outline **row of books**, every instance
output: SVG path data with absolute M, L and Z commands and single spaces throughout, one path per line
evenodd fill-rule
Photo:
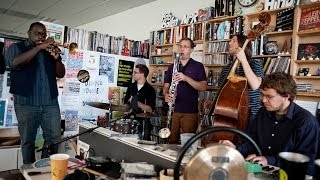
M 212 54 L 208 55 L 205 55 L 204 62 L 204 64 L 209 65 L 213 65 L 217 64 L 221 65 L 225 65 L 229 63 L 229 55 L 227 54 Z
M 207 46 L 207 51 L 208 53 L 215 52 L 228 52 L 228 50 L 229 46 L 227 41 L 222 41 L 224 42 L 220 42 L 208 43 Z
M 307 92 L 311 90 L 312 88 L 312 84 L 306 83 L 302 84 L 297 84 L 296 87 L 297 91 L 303 92 Z
M 95 31 L 91 31 L 82 29 L 71 28 L 67 28 L 67 42 L 77 42 L 79 49 L 102 52 L 105 53 L 121 55 L 126 56 L 140 57 L 147 58 L 149 57 L 149 41 L 138 41 L 130 40 L 122 36 L 117 37 L 106 34 L 99 33 Z
M 194 41 L 196 41 L 203 40 L 202 33 L 202 23 L 197 23 L 199 24 L 194 24 L 182 26 L 179 26 L 175 27 L 176 34 L 175 32 L 176 37 L 175 39 L 177 43 L 183 38 L 189 38 Z
M 169 28 L 171 29 L 166 29 L 158 31 L 152 31 L 150 34 L 150 45 L 155 45 L 172 44 L 173 42 L 174 34 L 173 29 Z
M 239 34 L 241 34 L 243 31 L 243 17 L 239 16 L 232 19 L 221 22 L 214 22 L 208 23 L 206 24 L 205 37 L 207 41 L 219 40 L 226 39 L 230 39 L 230 35 Z
M 287 73 L 289 72 L 290 62 L 291 61 L 290 57 L 286 57 L 270 58 L 269 56 L 265 62 L 263 67 L 263 71 L 265 75 L 267 75 L 276 72 L 283 72 Z

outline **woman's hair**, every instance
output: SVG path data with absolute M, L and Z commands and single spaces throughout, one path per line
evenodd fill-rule
M 289 98 L 290 101 L 293 101 L 295 99 L 296 93 L 296 83 L 291 75 L 283 72 L 276 72 L 266 76 L 263 80 L 261 84 L 260 89 L 265 89 L 269 88 L 273 89 L 279 94 L 283 97 L 291 96 Z
M 251 59 L 252 55 L 252 47 L 251 42 L 250 40 L 244 50 L 246 57 L 248 61 Z M 247 36 L 240 34 L 236 34 L 238 35 L 234 35 L 230 38 L 236 37 L 240 47 L 242 48 L 247 38 Z

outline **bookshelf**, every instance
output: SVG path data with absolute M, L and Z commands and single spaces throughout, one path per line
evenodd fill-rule
M 196 45 L 195 50 L 198 54 L 193 58 L 200 61 L 204 64 L 207 76 L 209 71 L 218 72 L 227 64 L 228 51 L 227 46 L 230 40 L 229 38 L 212 38 L 214 28 L 218 29 L 220 23 L 227 21 L 231 21 L 237 18 L 242 18 L 244 26 L 252 27 L 254 23 L 258 22 L 258 14 L 261 12 L 268 12 L 271 16 L 271 21 L 269 31 L 262 34 L 267 37 L 269 41 L 274 41 L 278 44 L 279 53 L 273 54 L 267 54 L 259 52 L 251 57 L 254 59 L 258 59 L 263 62 L 266 62 L 270 58 L 276 61 L 284 60 L 287 61 L 283 66 L 288 67 L 283 70 L 294 76 L 297 83 L 308 83 L 312 84 L 313 89 L 320 89 L 319 77 L 315 76 L 320 66 L 320 60 L 302 60 L 297 58 L 298 48 L 298 44 L 303 43 L 320 43 L 320 28 L 299 31 L 299 26 L 301 11 L 305 9 L 316 8 L 320 6 L 320 2 L 298 5 L 294 10 L 293 29 L 276 30 L 275 28 L 277 24 L 277 14 L 284 11 L 288 10 L 288 8 L 283 8 L 266 11 L 255 12 L 242 15 L 242 17 L 236 16 L 221 16 L 208 20 L 191 24 L 186 24 L 162 30 L 153 31 L 153 34 L 159 32 L 166 31 L 170 32 L 170 36 L 166 37 L 171 40 L 166 43 L 151 43 L 150 55 L 150 59 L 154 57 L 159 57 L 163 59 L 163 61 L 159 63 L 154 63 L 150 61 L 150 72 L 159 72 L 159 69 L 164 74 L 173 59 L 173 53 L 169 54 L 151 54 L 154 50 L 153 47 L 162 48 L 168 48 L 173 52 L 178 50 L 178 41 L 183 37 L 190 37 Z M 301 100 L 320 101 L 319 92 L 299 92 L 297 98 Z M 297 70 L 300 68 L 309 68 L 312 76 L 297 76 Z M 208 91 L 217 91 L 219 88 L 215 86 L 208 86 Z M 226 44 L 226 48 L 222 50 L 217 50 L 215 46 L 222 46 Z M 163 87 L 163 82 L 159 83 L 151 83 L 156 87 Z M 220 62 L 215 62 L 218 58 Z M 263 45 L 259 48 L 263 49 Z
M 320 76 L 318 73 L 320 66 L 320 60 L 309 60 L 307 56 L 305 59 L 301 58 L 301 50 L 299 50 L 299 45 L 304 44 L 315 44 L 320 43 L 320 27 L 310 28 L 300 30 L 300 25 L 301 17 L 304 11 L 307 11 L 316 9 L 320 9 L 320 2 L 314 2 L 316 3 L 301 4 L 295 8 L 294 18 L 295 20 L 293 32 L 293 48 L 292 59 L 293 59 L 291 67 L 291 73 L 295 79 L 298 84 L 311 84 L 312 89 L 307 92 L 298 92 L 297 97 L 298 100 L 315 101 L 320 101 L 320 82 L 319 84 Z M 299 76 L 298 70 L 309 68 L 309 74 L 312 76 Z

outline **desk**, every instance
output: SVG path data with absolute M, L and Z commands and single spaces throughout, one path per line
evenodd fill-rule
M 134 162 L 145 162 L 156 165 L 160 169 L 165 169 L 163 168 L 173 169 L 176 158 L 177 157 L 169 155 L 174 152 L 171 149 L 164 152 L 154 150 L 155 146 L 151 145 L 145 145 L 137 144 L 138 140 L 137 138 L 130 135 L 123 135 L 105 128 L 98 128 L 92 132 L 81 135 L 78 140 L 80 140 L 90 145 L 90 146 L 94 151 L 96 156 L 104 156 L 108 157 L 117 161 Z M 79 124 L 79 129 L 80 133 L 88 129 L 95 127 L 96 126 L 88 122 L 84 122 Z M 183 160 L 186 161 L 187 159 Z

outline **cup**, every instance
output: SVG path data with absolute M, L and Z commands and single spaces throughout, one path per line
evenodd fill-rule
M 187 141 L 196 134 L 192 133 L 182 133 L 180 136 L 181 141 L 181 145 L 184 146 Z M 189 148 L 185 154 L 188 155 L 193 155 L 193 152 L 194 154 L 197 150 L 198 141 L 197 143 L 197 141 L 193 143 L 191 147 L 189 147 Z
M 308 164 L 310 160 L 311 159 L 307 156 L 299 153 L 287 152 L 281 152 L 279 153 L 280 165 L 280 172 L 279 179 L 282 180 L 304 180 L 306 175 Z
M 51 180 L 62 180 L 67 173 L 68 161 L 68 159 L 71 157 L 67 154 L 55 154 L 50 156 L 51 175 Z
M 316 159 L 318 160 L 315 160 L 315 163 L 316 173 L 314 177 L 315 180 L 320 180 L 320 159 Z
M 173 180 L 174 178 L 174 170 L 172 169 L 164 169 L 166 170 L 161 170 L 160 173 L 160 178 L 158 179 L 163 180 Z M 179 180 L 183 180 L 184 179 L 182 174 L 181 176 L 180 174 L 179 179 Z

